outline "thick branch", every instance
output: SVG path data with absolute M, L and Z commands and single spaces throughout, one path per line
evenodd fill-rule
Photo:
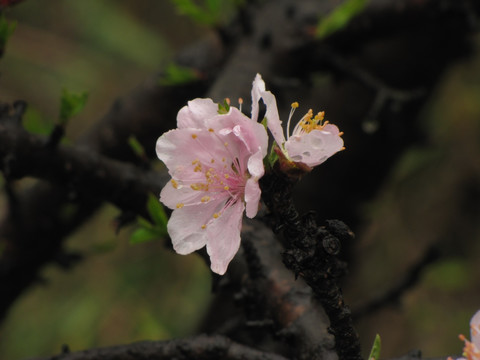
M 151 359 L 160 360 L 169 360 L 173 359 L 182 360 L 212 360 L 216 359 L 235 360 L 286 360 L 286 358 L 275 354 L 264 352 L 236 343 L 225 337 L 217 335 L 200 335 L 194 337 L 163 341 L 148 341 L 135 343 L 130 345 L 126 345 L 93 349 L 53 356 L 45 358 L 31 359 L 34 360 L 95 360 L 99 359 L 106 360 L 147 360 Z
M 286 249 L 283 255 L 284 264 L 297 276 L 301 276 L 312 289 L 316 297 L 322 305 L 330 320 L 330 331 L 335 337 L 335 346 L 339 359 L 361 359 L 359 338 L 354 328 L 350 310 L 344 301 L 342 292 L 339 286 L 339 279 L 345 270 L 345 265 L 336 257 L 340 246 L 339 239 L 347 238 L 353 235 L 343 223 L 336 221 L 329 222 L 327 228 L 318 229 L 312 216 L 300 217 L 293 204 L 291 194 L 293 182 L 284 175 L 273 172 L 262 178 L 262 197 L 273 215 L 273 227 L 282 232 Z
M 87 197 L 102 201 L 109 201 L 121 209 L 146 216 L 145 209 L 146 197 L 149 192 L 158 194 L 166 180 L 166 176 L 161 176 L 158 172 L 146 171 L 131 164 L 116 161 L 84 149 L 71 146 L 59 146 L 55 149 L 51 149 L 45 139 L 29 134 L 17 124 L 0 124 L 0 169 L 9 180 L 19 179 L 28 176 L 47 180 L 56 185 L 68 189 L 70 200 Z

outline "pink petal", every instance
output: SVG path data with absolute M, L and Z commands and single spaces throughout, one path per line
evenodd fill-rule
M 265 171 L 264 172 L 263 159 L 264 155 L 263 154 L 263 149 L 259 149 L 257 152 L 248 159 L 247 167 L 250 175 L 257 180 L 263 176 Z
M 342 149 L 344 144 L 342 139 L 339 135 L 338 128 L 332 124 L 333 128 L 329 128 L 333 131 L 331 132 L 325 130 L 314 130 L 309 133 L 305 133 L 300 135 L 291 136 L 285 144 L 285 148 L 291 160 L 295 162 L 301 162 L 311 167 L 321 164 L 331 156 Z
M 230 157 L 230 153 L 226 148 L 222 139 L 212 132 L 204 130 L 188 128 L 171 130 L 164 134 L 157 140 L 156 147 L 157 156 L 162 160 L 169 169 L 170 173 L 180 166 L 186 167 L 191 166 L 193 161 L 198 160 L 203 163 L 208 163 L 212 160 L 226 158 Z
M 282 126 L 282 122 L 279 117 L 275 96 L 269 91 L 262 92 L 262 98 L 267 108 L 265 116 L 267 119 L 267 127 L 271 132 L 277 144 L 281 147 L 285 141 L 285 138 Z
M 184 106 L 177 114 L 177 124 L 178 128 L 190 128 L 205 129 L 205 121 L 210 118 L 218 115 L 218 105 L 216 104 L 209 98 L 205 99 L 198 98 L 188 102 L 188 106 Z
M 259 106 L 259 101 L 262 96 L 262 93 L 265 92 L 266 88 L 265 87 L 265 83 L 262 78 L 260 74 L 257 74 L 253 82 L 252 90 L 251 94 L 252 98 L 252 104 L 251 119 L 255 122 L 259 121 L 258 120 Z
M 244 208 L 243 202 L 239 201 L 238 202 L 229 207 L 216 219 L 207 225 L 207 232 L 208 236 L 207 247 L 207 251 L 210 257 L 212 271 L 221 275 L 222 275 L 226 272 L 228 265 L 238 251 L 240 244 L 240 233 Z
M 208 235 L 207 230 L 202 228 L 202 225 L 205 225 L 213 219 L 213 215 L 224 203 L 212 201 L 201 205 L 187 206 L 174 210 L 167 225 L 167 229 L 171 239 L 174 248 L 176 252 L 183 255 L 191 253 L 201 248 L 207 244 Z
M 255 179 L 251 178 L 247 180 L 245 187 L 245 194 L 246 212 L 246 216 L 250 218 L 254 218 L 258 212 L 259 204 L 261 196 L 261 191 L 258 183 Z
M 177 185 L 177 188 L 174 188 L 170 180 L 164 187 L 161 192 L 160 197 L 160 201 L 166 206 L 171 209 L 176 209 L 178 204 L 189 205 L 201 204 L 201 197 L 205 196 L 205 192 L 193 190 L 190 186 L 185 186 Z
M 480 349 L 480 311 L 477 311 L 475 315 L 471 318 L 470 324 L 471 332 L 471 339 L 472 343 L 474 343 L 477 348 Z

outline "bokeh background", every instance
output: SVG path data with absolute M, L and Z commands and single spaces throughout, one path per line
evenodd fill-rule
M 480 37 L 473 37 L 474 51 L 472 56 L 459 61 L 444 73 L 420 117 L 421 126 L 429 136 L 421 145 L 414 144 L 402 154 L 375 195 L 361 206 L 361 223 L 355 227 L 356 237 L 350 273 L 345 281 L 345 294 L 354 311 L 399 282 L 432 246 L 439 254 L 438 259 L 422 268 L 417 282 L 403 293 L 398 301 L 358 319 L 357 326 L 366 353 L 376 333 L 381 334 L 383 346 L 382 357 L 400 356 L 411 349 L 421 349 L 425 357 L 459 353 L 462 345 L 456 336 L 460 333 L 468 334 L 468 320 L 480 306 L 480 108 Z M 13 360 L 58 353 L 64 343 L 74 350 L 152 339 L 165 339 L 193 334 L 200 323 L 211 299 L 211 282 L 209 269 L 196 255 L 176 256 L 160 241 L 131 245 L 128 240 L 132 228 L 124 228 L 116 235 L 113 222 L 119 211 L 106 205 L 66 242 L 68 248 L 83 253 L 86 259 L 68 271 L 52 266 L 44 269 L 42 283 L 29 289 L 17 302 L 0 328 L 0 358 Z M 170 1 L 142 0 L 51 0 L 47 2 L 27 0 L 6 12 L 7 19 L 19 21 L 0 64 L 0 101 L 8 103 L 21 98 L 29 103 L 24 125 L 35 131 L 45 131 L 57 118 L 62 89 L 89 92 L 89 99 L 83 112 L 68 124 L 67 137 L 73 140 L 106 112 L 116 98 L 125 94 L 152 74 L 166 66 L 178 50 L 200 38 L 211 30 L 178 13 Z M 0 215 L 5 212 L 5 198 L 0 194 Z M 345 134 L 347 151 L 354 151 Z M 343 162 L 341 154 L 328 161 Z M 325 109 L 333 123 L 335 115 Z M 24 186 L 27 180 L 16 185 Z

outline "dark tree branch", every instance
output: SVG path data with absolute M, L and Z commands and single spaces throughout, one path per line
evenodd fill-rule
M 336 257 L 339 249 L 339 241 L 353 236 L 350 230 L 342 223 L 338 221 L 331 221 L 327 223 L 327 227 L 319 229 L 311 215 L 301 217 L 293 205 L 292 194 L 292 189 L 294 182 L 283 174 L 279 174 L 274 171 L 261 179 L 262 191 L 262 196 L 273 216 L 272 225 L 283 233 L 286 250 L 283 254 L 283 262 L 295 275 L 303 278 L 307 284 L 311 287 L 316 298 L 322 305 L 330 320 L 329 330 L 335 337 L 335 347 L 340 360 L 345 360 L 361 359 L 359 338 L 354 328 L 350 310 L 344 301 L 342 292 L 339 286 L 339 278 L 344 274 L 345 264 Z
M 194 337 L 163 341 L 148 341 L 140 342 L 129 345 L 115 346 L 62 354 L 49 357 L 32 359 L 30 360 L 96 360 L 100 359 L 105 360 L 169 360 L 173 359 L 182 360 L 215 360 L 219 359 L 232 360 L 287 360 L 282 356 L 257 350 L 237 343 L 223 336 L 217 335 L 200 335 Z
M 91 197 L 103 201 L 108 201 L 123 210 L 137 213 L 146 217 L 145 205 L 148 193 L 158 194 L 168 178 L 159 172 L 147 171 L 128 163 L 124 163 L 101 156 L 88 150 L 71 146 L 62 146 L 52 149 L 50 141 L 30 134 L 18 125 L 10 125 L 2 123 L 0 118 L 0 160 L 0 169 L 8 180 L 20 179 L 27 176 L 46 180 L 58 186 L 67 187 L 70 191 L 70 200 L 85 197 Z

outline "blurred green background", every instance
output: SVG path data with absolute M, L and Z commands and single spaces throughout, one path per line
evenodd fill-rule
M 468 334 L 468 320 L 480 306 L 480 151 L 480 38 L 475 38 L 476 55 L 453 66 L 444 76 L 421 116 L 422 125 L 429 133 L 426 146 L 410 148 L 401 158 L 375 198 L 363 207 L 364 224 L 357 232 L 356 260 L 345 283 L 346 299 L 354 308 L 370 297 L 381 293 L 397 281 L 431 244 L 439 244 L 443 257 L 423 271 L 418 285 L 404 294 L 397 306 L 389 306 L 357 323 L 366 353 L 376 333 L 381 334 L 383 346 L 382 357 L 400 356 L 410 349 L 422 349 L 425 357 L 459 353 L 462 345 L 456 336 L 460 333 Z M 209 304 L 211 288 L 209 270 L 197 256 L 178 256 L 167 250 L 161 241 L 132 246 L 127 242 L 131 229 L 125 229 L 115 236 L 113 220 L 119 211 L 106 205 L 94 218 L 67 241 L 68 248 L 83 252 L 87 258 L 67 273 L 51 265 L 42 274 L 46 282 L 28 290 L 15 305 L 0 330 L 0 358 L 13 360 L 58 353 L 63 343 L 73 350 L 151 339 L 164 339 L 192 334 Z M 121 96 L 168 63 L 177 50 L 201 37 L 209 30 L 178 14 L 170 1 L 142 0 L 51 0 L 47 2 L 27 0 L 5 13 L 8 19 L 18 21 L 17 29 L 8 43 L 5 55 L 0 61 L 0 100 L 5 103 L 23 98 L 29 105 L 25 121 L 51 123 L 57 118 L 60 95 L 63 87 L 73 91 L 89 91 L 89 99 L 83 112 L 69 123 L 66 135 L 73 140 L 107 111 L 116 97 Z M 4 212 L 5 200 L 0 196 L 0 216 Z

